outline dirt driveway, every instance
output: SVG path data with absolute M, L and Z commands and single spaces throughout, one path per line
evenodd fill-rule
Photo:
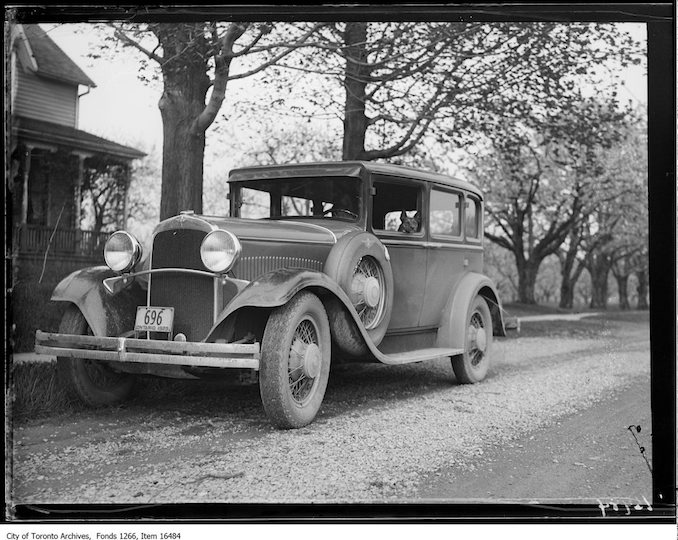
M 143 395 L 121 408 L 56 416 L 14 424 L 11 498 L 14 504 L 66 503 L 249 502 L 398 502 L 459 500 L 592 502 L 604 497 L 626 504 L 644 504 L 651 495 L 651 475 L 627 426 L 642 425 L 637 436 L 650 457 L 649 372 L 649 330 L 646 315 L 610 321 L 595 317 L 576 322 L 543 322 L 538 336 L 525 324 L 521 336 L 496 340 L 494 367 L 490 377 L 478 385 L 457 385 L 448 360 L 402 366 L 364 365 L 334 367 L 323 409 L 314 424 L 298 430 L 278 431 L 270 427 L 263 414 L 257 386 L 237 387 L 186 382 L 183 391 L 156 403 Z

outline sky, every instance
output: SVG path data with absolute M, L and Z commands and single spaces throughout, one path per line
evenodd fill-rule
M 157 104 L 161 94 L 160 82 L 150 86 L 137 79 L 139 54 L 128 48 L 114 58 L 104 58 L 92 59 L 87 57 L 88 52 L 96 48 L 98 35 L 86 31 L 88 25 L 58 24 L 43 24 L 42 27 L 61 49 L 73 59 L 98 86 L 80 99 L 79 128 L 122 144 L 128 144 L 148 153 L 162 148 L 162 123 Z M 642 67 L 634 66 L 624 74 L 624 84 L 619 92 L 621 100 L 630 99 L 645 104 L 647 99 L 646 76 Z M 637 39 L 645 40 L 645 24 L 626 24 L 628 28 Z M 76 32 L 76 26 L 84 28 L 85 32 Z

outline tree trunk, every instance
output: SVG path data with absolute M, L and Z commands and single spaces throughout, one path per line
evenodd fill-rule
M 205 131 L 199 128 L 197 120 L 205 108 L 206 93 L 210 83 L 207 73 L 206 57 L 196 55 L 189 57 L 181 56 L 162 65 L 164 87 L 159 106 L 163 123 L 163 157 L 160 220 L 165 219 L 177 214 L 183 210 L 192 210 L 198 213 L 202 213 L 203 167 L 205 140 Z M 161 33 L 158 36 L 166 53 L 175 49 L 180 49 L 193 38 L 181 34 L 180 29 L 173 32 Z
M 577 282 L 573 283 L 571 279 L 566 278 L 563 276 L 561 280 L 560 292 L 560 296 L 559 307 L 563 309 L 573 309 L 574 303 L 574 291 L 576 283 Z
M 516 258 L 516 263 L 518 275 L 518 290 L 519 302 L 525 304 L 536 304 L 535 291 L 536 281 L 541 260 L 539 261 L 527 260 Z
M 617 284 L 619 300 L 619 308 L 622 310 L 626 310 L 630 309 L 630 305 L 628 297 L 628 275 L 623 275 L 615 274 L 615 277 Z
M 583 271 L 584 267 L 576 258 L 576 250 L 570 249 L 561 260 L 561 275 L 560 296 L 559 307 L 563 309 L 573 309 L 574 305 L 574 298 L 576 285 Z
M 647 272 L 644 270 L 636 272 L 636 275 L 638 283 L 637 288 L 637 293 L 638 297 L 637 304 L 637 309 L 641 310 L 645 310 L 649 309 L 648 298 L 648 279 Z
M 588 267 L 591 278 L 591 286 L 592 286 L 590 307 L 597 309 L 607 309 L 608 295 L 608 278 L 611 264 L 607 256 L 602 255 Z
M 344 42 L 347 48 L 345 53 L 346 61 L 344 84 L 346 95 L 344 114 L 344 127 L 342 153 L 342 160 L 351 160 L 362 159 L 365 152 L 365 138 L 368 125 L 365 108 L 368 68 L 364 65 L 367 60 L 367 50 L 366 46 L 367 34 L 367 23 L 363 22 L 346 23 L 344 35 Z

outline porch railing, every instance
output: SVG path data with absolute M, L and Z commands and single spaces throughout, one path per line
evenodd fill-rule
M 54 233 L 54 227 L 25 224 L 15 227 L 13 237 L 13 252 L 21 254 L 45 253 L 49 245 L 49 253 L 56 255 L 91 256 L 102 255 L 103 247 L 110 234 L 76 229 L 68 229 L 58 228 Z M 50 245 L 50 238 L 54 235 Z

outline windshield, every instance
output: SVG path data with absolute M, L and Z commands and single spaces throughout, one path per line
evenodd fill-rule
M 308 217 L 357 221 L 361 213 L 361 180 L 353 177 L 315 177 L 256 180 L 232 184 L 233 196 L 233 216 L 254 219 L 276 219 Z

